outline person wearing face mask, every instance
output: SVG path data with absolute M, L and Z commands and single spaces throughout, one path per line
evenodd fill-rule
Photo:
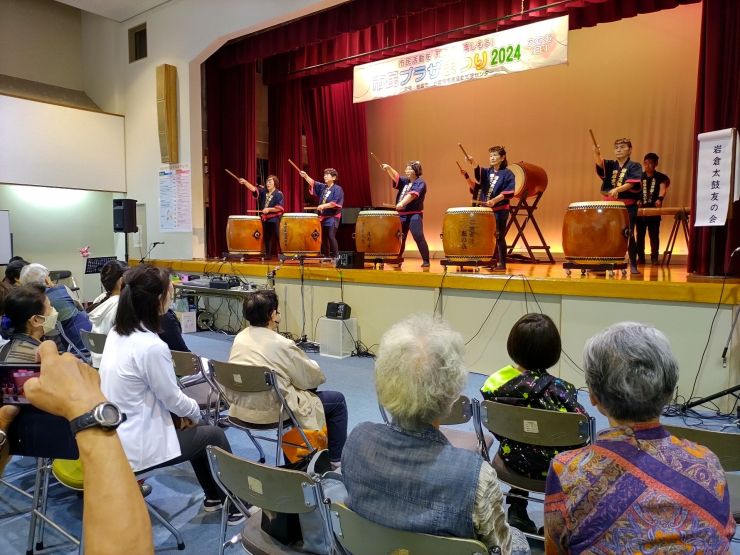
M 277 296 L 273 290 L 262 290 L 249 294 L 243 303 L 243 313 L 250 326 L 241 331 L 235 338 L 228 362 L 269 367 L 276 372 L 282 393 L 302 428 L 317 430 L 327 428 L 329 453 L 333 466 L 339 466 L 341 455 L 347 435 L 348 416 L 345 398 L 340 392 L 316 390 L 326 379 L 318 364 L 312 360 L 292 341 L 277 333 L 280 320 Z M 226 389 L 225 394 L 230 404 L 230 416 L 250 422 L 267 424 L 275 422 L 278 418 L 279 405 L 270 391 L 243 395 Z
M 244 178 L 240 178 L 239 182 L 250 190 L 253 196 L 257 201 L 258 210 L 260 211 L 263 229 L 265 259 L 269 260 L 277 257 L 279 253 L 279 246 L 278 235 L 280 219 L 284 211 L 284 197 L 282 192 L 278 189 L 279 181 L 276 175 L 268 175 L 266 182 L 266 187 L 256 186 L 252 184 Z
M 6 297 L 4 311 L 9 320 L 11 329 L 10 341 L 0 349 L 0 362 L 15 363 L 28 363 L 32 364 L 37 362 L 37 351 L 45 335 L 54 330 L 57 322 L 57 313 L 50 303 L 42 288 L 34 286 L 19 286 L 11 289 Z
M 231 452 L 230 444 L 221 428 L 200 423 L 201 415 L 197 402 L 184 394 L 177 384 L 170 350 L 158 336 L 160 316 L 165 313 L 171 302 L 169 290 L 170 285 L 168 272 L 147 264 L 142 264 L 125 272 L 114 326 L 107 336 L 100 366 L 101 388 L 107 399 L 116 404 L 127 416 L 127 420 L 120 425 L 117 431 L 131 467 L 137 474 L 157 468 L 170 466 L 187 461 L 191 463 L 197 479 L 205 494 L 203 508 L 206 512 L 221 510 L 225 497 L 211 475 L 206 450 L 207 445 L 214 445 Z M 244 520 L 244 515 L 234 508 L 228 516 L 228 524 L 236 524 Z
M 400 216 L 403 235 L 400 256 L 404 253 L 407 236 L 410 231 L 416 243 L 422 258 L 422 268 L 430 268 L 430 255 L 428 245 L 424 235 L 423 226 L 423 217 L 424 201 L 427 190 L 427 186 L 425 180 L 421 178 L 422 168 L 420 161 L 410 161 L 405 168 L 405 176 L 400 176 L 398 172 L 388 164 L 382 164 L 382 168 L 393 179 L 393 188 L 397 189 L 396 204 L 396 209 Z

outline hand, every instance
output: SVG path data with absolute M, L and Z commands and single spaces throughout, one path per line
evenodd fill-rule
M 399 211 L 403 210 L 404 206 L 400 203 L 398 203 L 395 208 L 398 212 Z
M 472 156 L 468 155 L 467 157 L 466 155 L 466 159 L 471 165 L 475 165 L 474 162 L 474 158 Z
M 52 341 L 44 341 L 39 348 L 39 352 L 41 363 L 41 377 L 29 379 L 24 385 L 24 391 L 29 401 L 39 409 L 72 420 L 85 413 L 106 400 L 100 389 L 100 378 L 98 372 L 69 353 L 60 356 L 57 351 L 56 346 Z
M 601 156 L 600 148 L 599 145 L 597 145 L 593 146 L 593 148 L 594 153 L 598 156 Z
M 302 178 L 306 179 L 308 178 L 308 174 L 304 171 L 300 171 L 299 174 Z
M 610 190 L 607 195 L 611 197 L 616 199 L 618 197 L 619 191 L 616 189 L 618 188 L 614 188 Z
M 264 208 L 262 211 L 263 214 L 269 214 L 270 212 L 270 208 Z
M 19 407 L 12 405 L 7 405 L 0 408 L 0 430 L 7 433 L 12 421 L 19 412 Z M 9 460 L 9 444 L 6 440 L 0 451 L 0 476 L 1 476 L 6 465 Z
M 247 180 L 243 178 L 239 178 L 238 181 L 241 184 L 246 186 L 248 184 Z
M 320 204 L 317 206 L 317 210 L 320 211 L 324 210 L 326 206 L 325 204 Z
M 381 164 L 381 168 L 385 171 L 388 171 L 391 167 L 387 164 Z
M 663 202 L 659 199 L 655 201 L 655 206 L 659 208 L 662 207 Z
M 490 199 L 484 204 L 488 207 L 493 207 L 495 203 L 493 199 Z
M 186 430 L 186 429 L 194 427 L 196 425 L 194 421 L 189 418 L 185 417 L 181 417 L 179 421 L 180 422 L 179 429 L 180 430 Z

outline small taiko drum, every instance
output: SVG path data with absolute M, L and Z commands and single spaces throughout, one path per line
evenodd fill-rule
M 582 264 L 607 264 L 623 262 L 628 247 L 629 227 L 629 219 L 625 205 L 618 201 L 594 201 L 592 202 L 578 202 L 570 204 L 566 212 L 563 224 L 563 251 L 567 261 Z
M 318 255 L 321 250 L 321 223 L 318 215 L 311 213 L 285 213 L 281 219 L 279 229 L 279 241 L 282 254 L 289 256 L 295 256 Z
M 263 230 L 261 220 L 259 216 L 232 215 L 228 219 L 226 232 L 227 242 L 227 248 L 230 253 L 258 255 L 262 252 L 263 246 Z
M 494 239 L 496 227 L 495 220 L 492 210 L 487 207 L 455 207 L 447 210 L 443 220 L 443 230 L 442 237 L 445 256 L 448 260 L 461 262 L 487 260 L 492 258 L 494 247 Z
M 397 258 L 400 253 L 402 241 L 401 221 L 397 212 L 393 210 L 365 210 L 360 211 L 357 218 L 355 236 L 356 250 L 371 258 Z
M 508 164 L 508 168 L 514 173 L 515 179 L 515 192 L 514 197 L 522 199 L 533 197 L 546 190 L 548 183 L 548 178 L 544 169 L 536 165 L 523 161 L 519 161 L 521 162 Z

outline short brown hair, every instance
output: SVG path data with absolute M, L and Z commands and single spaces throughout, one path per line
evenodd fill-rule
M 408 168 L 409 166 L 418 178 L 422 175 L 422 166 L 420 161 L 416 160 L 417 161 L 409 161 L 407 164 Z
M 632 148 L 632 144 L 630 139 L 628 138 L 622 138 L 614 141 L 614 144 L 615 148 L 618 144 L 625 144 L 630 148 Z
M 273 174 L 269 174 L 271 175 L 268 175 L 266 180 L 265 183 L 271 179 L 273 180 L 275 188 L 278 188 L 279 186 L 279 180 L 277 176 Z
M 338 177 L 338 173 L 336 169 L 332 168 L 325 168 L 323 174 L 324 172 L 324 175 L 328 174 L 335 178 L 335 181 Z

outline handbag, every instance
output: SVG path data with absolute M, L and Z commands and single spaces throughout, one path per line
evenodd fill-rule
M 298 429 L 294 427 L 283 434 L 282 449 L 288 461 L 293 462 L 297 462 L 304 458 L 310 457 L 315 452 L 326 449 L 328 445 L 328 441 L 327 428 L 315 429 L 305 429 L 303 430 L 314 451 L 309 451 Z

